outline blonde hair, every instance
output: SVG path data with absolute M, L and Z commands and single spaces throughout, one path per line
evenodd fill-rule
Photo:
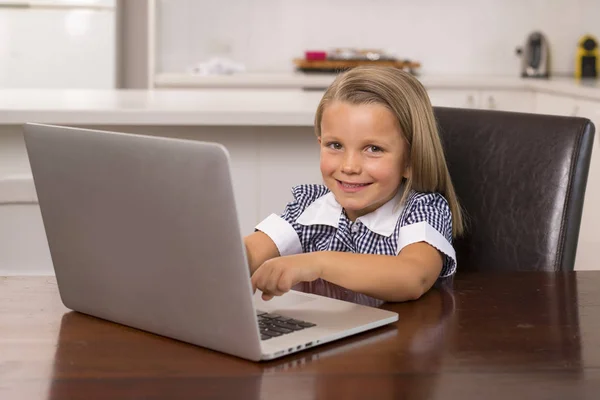
M 390 67 L 378 67 L 364 66 L 354 68 L 338 75 L 326 91 L 317 108 L 315 119 L 315 132 L 317 137 L 321 137 L 321 124 L 323 113 L 328 104 L 338 101 L 356 105 L 365 104 L 380 104 L 388 108 L 396 117 L 402 132 L 410 148 L 410 173 L 402 194 L 402 203 L 411 189 L 421 192 L 437 192 L 443 195 L 449 204 L 452 215 L 453 237 L 463 234 L 464 227 L 462 211 L 450 177 L 431 104 L 426 91 L 420 82 L 409 73 Z

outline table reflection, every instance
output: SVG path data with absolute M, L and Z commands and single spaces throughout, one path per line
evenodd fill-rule
M 399 322 L 269 362 L 255 363 L 73 312 L 63 314 L 54 358 L 52 379 L 48 399 L 80 398 L 91 399 L 103 397 L 170 398 L 281 398 L 281 393 L 312 397 L 350 397 L 360 388 L 369 387 L 376 398 L 392 398 L 408 394 L 426 397 L 434 390 L 450 332 L 455 328 L 454 319 L 455 302 L 451 289 L 437 286 L 418 301 L 392 305 L 379 303 L 383 308 L 391 307 L 400 314 Z M 375 299 L 343 292 L 343 296 L 364 304 L 375 305 Z M 418 372 L 428 372 L 418 377 L 409 374 Z
M 582 364 L 578 290 L 577 280 L 575 274 L 560 274 L 549 273 L 538 275 L 536 281 L 527 281 L 524 274 L 522 280 L 531 284 L 515 286 L 515 280 L 504 274 L 489 275 L 487 279 L 494 284 L 475 284 L 467 279 L 459 281 L 455 289 L 458 294 L 457 318 L 461 331 L 451 342 L 446 362 L 456 368 L 477 368 L 486 370 L 509 367 L 513 369 L 530 371 L 532 367 L 554 368 L 561 369 L 566 365 L 571 366 L 574 372 L 580 372 Z
M 451 280 L 437 283 L 435 287 L 418 301 L 394 304 L 382 302 L 364 295 L 354 293 L 330 284 L 309 287 L 304 289 L 313 293 L 324 294 L 363 304 L 380 304 L 382 308 L 391 309 L 399 313 L 399 322 L 389 327 L 349 339 L 343 343 L 333 344 L 314 353 L 301 354 L 270 363 L 264 370 L 261 388 L 262 395 L 274 393 L 284 379 L 287 385 L 295 385 L 295 392 L 318 398 L 355 398 L 357 393 L 368 393 L 369 398 L 385 399 L 392 398 L 428 398 L 435 392 L 448 342 L 455 329 L 455 301 Z M 302 372 L 303 380 L 286 379 L 286 375 L 276 372 L 287 372 L 296 379 L 296 372 Z

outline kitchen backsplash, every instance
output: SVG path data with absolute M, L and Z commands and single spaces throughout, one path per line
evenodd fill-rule
M 600 0 L 309 0 L 228 0 L 219 2 L 204 0 L 157 0 L 157 72 L 184 72 L 192 66 L 216 56 L 244 64 L 249 71 L 293 71 L 292 59 L 303 55 L 304 50 L 343 47 L 377 48 L 387 50 L 402 59 L 406 58 L 422 62 L 422 74 L 489 75 L 519 75 L 519 60 L 515 53 L 516 47 L 524 44 L 527 35 L 535 29 L 546 33 L 550 45 L 552 74 L 559 75 L 573 74 L 577 40 L 586 32 L 600 37 Z

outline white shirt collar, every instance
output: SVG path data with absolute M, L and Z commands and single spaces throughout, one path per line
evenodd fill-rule
M 336 200 L 332 192 L 330 192 L 319 198 L 309 205 L 298 218 L 297 222 L 302 225 L 326 225 L 338 228 L 339 219 L 342 212 L 342 207 Z M 394 231 L 398 220 L 403 210 L 403 206 L 398 205 L 403 191 L 399 190 L 395 197 L 390 200 L 382 206 L 370 213 L 356 219 L 364 224 L 369 230 L 383 236 L 389 237 Z

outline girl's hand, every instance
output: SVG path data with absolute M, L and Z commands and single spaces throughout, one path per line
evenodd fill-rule
M 270 259 L 263 263 L 254 273 L 251 279 L 253 290 L 259 289 L 263 292 L 262 297 L 266 302 L 276 296 L 280 296 L 289 291 L 296 284 L 300 282 L 307 282 L 315 280 L 321 277 L 322 272 L 320 268 L 311 256 L 311 253 L 288 256 L 278 257 Z

